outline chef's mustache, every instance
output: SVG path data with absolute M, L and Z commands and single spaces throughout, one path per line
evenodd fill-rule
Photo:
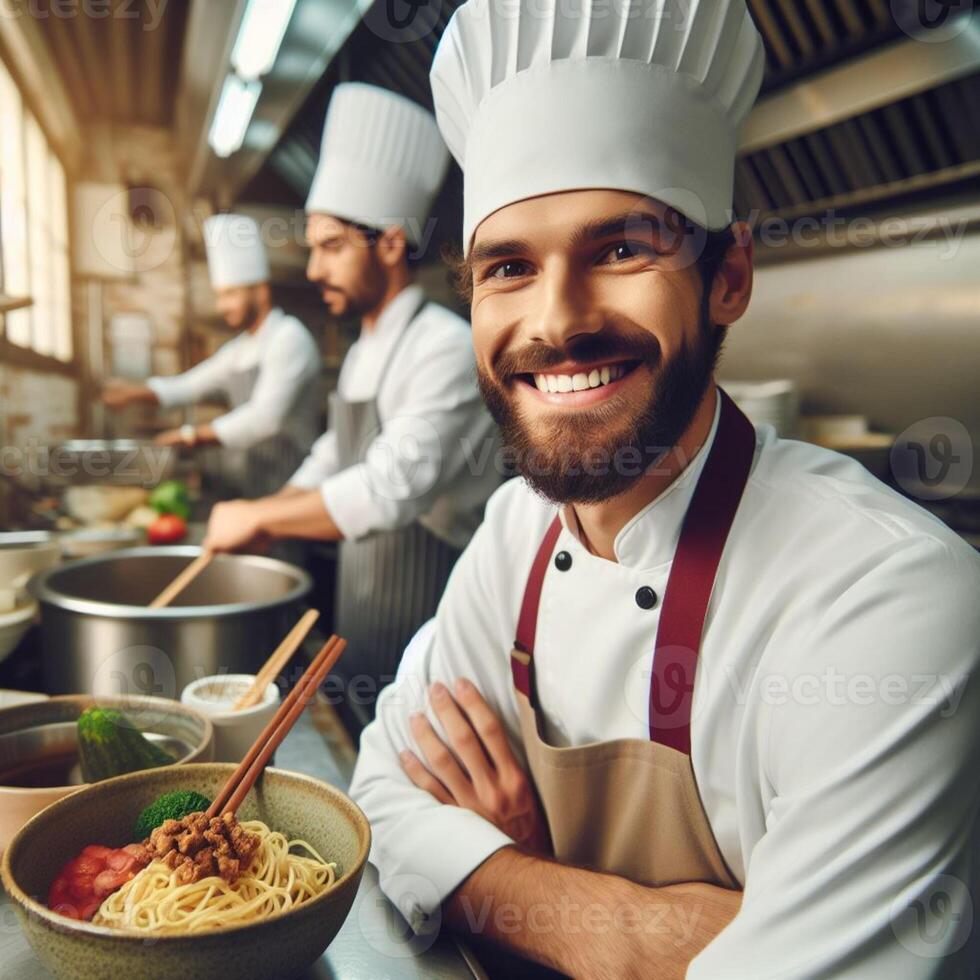
M 633 330 L 618 328 L 616 330 L 584 335 L 574 338 L 566 345 L 558 346 L 539 342 L 531 343 L 517 349 L 502 351 L 493 361 L 494 371 L 500 380 L 506 382 L 521 374 L 546 373 L 549 369 L 571 362 L 593 364 L 600 361 L 625 360 L 638 361 L 653 365 L 661 358 L 661 346 L 653 334 L 640 328 Z

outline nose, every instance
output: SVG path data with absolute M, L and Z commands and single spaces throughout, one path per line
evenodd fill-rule
M 312 248 L 310 253 L 306 269 L 306 276 L 309 281 L 314 282 L 320 281 L 322 277 L 321 263 L 317 248 Z
M 558 348 L 566 346 L 577 336 L 598 333 L 602 328 L 602 320 L 598 310 L 594 308 L 590 292 L 583 282 L 583 277 L 562 262 L 550 268 L 542 268 L 538 278 L 538 303 L 530 323 L 530 339 L 548 344 Z

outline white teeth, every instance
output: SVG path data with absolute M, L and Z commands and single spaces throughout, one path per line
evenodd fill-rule
M 562 393 L 592 389 L 605 385 L 622 377 L 626 371 L 622 365 L 611 365 L 585 372 L 579 372 L 573 375 L 563 374 L 534 374 L 534 383 L 541 392 Z

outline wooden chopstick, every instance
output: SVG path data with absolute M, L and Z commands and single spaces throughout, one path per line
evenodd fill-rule
M 274 680 L 284 668 L 301 645 L 319 616 L 319 611 L 310 608 L 290 631 L 259 671 L 249 689 L 233 703 L 231 711 L 235 711 L 258 704 L 270 682 Z
M 276 713 L 260 734 L 240 764 L 215 798 L 207 812 L 208 818 L 235 811 L 249 791 L 275 750 L 306 708 L 318 688 L 346 647 L 346 641 L 333 634 L 324 645 L 305 672 L 283 701 Z
M 149 604 L 149 608 L 162 608 L 168 606 L 210 563 L 214 557 L 214 552 L 205 550 L 176 576 L 167 587 L 162 590 Z

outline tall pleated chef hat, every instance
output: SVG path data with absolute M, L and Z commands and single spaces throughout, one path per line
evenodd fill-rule
M 211 286 L 216 289 L 257 284 L 268 281 L 270 277 L 269 262 L 258 224 L 252 218 L 241 214 L 228 213 L 215 215 L 205 220 L 203 230 Z
M 362 83 L 343 83 L 334 88 L 325 122 L 320 159 L 306 205 L 307 213 L 324 213 L 379 229 L 401 224 L 409 241 L 416 245 L 449 163 L 449 155 L 433 115 L 415 102 L 388 90 Z
M 438 123 L 451 152 L 464 171 L 464 250 L 468 253 L 475 228 L 495 210 L 517 201 L 560 191 L 593 188 L 619 189 L 656 198 L 710 229 L 724 228 L 731 220 L 737 130 L 757 96 L 764 69 L 764 45 L 742 0 L 483 0 L 469 0 L 454 12 L 436 51 L 430 77 Z

